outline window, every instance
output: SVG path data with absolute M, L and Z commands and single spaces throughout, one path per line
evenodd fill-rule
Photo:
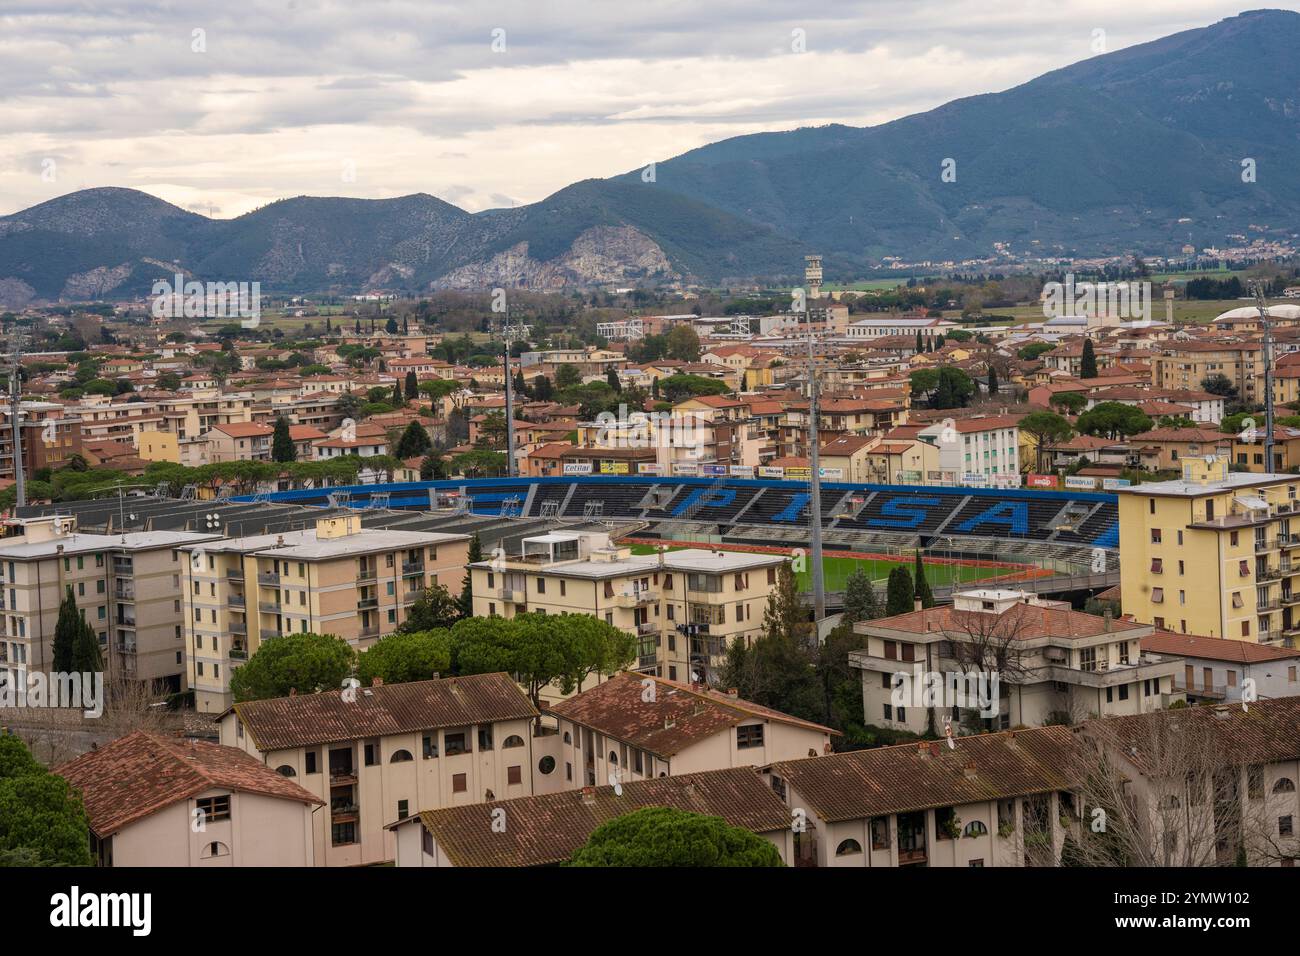
M 390 758 L 390 763 L 409 762 L 413 760 L 411 753 L 408 750 L 400 749 L 395 751 Z
M 1293 817 L 1290 815 L 1285 815 L 1278 818 L 1278 831 L 1280 836 L 1290 836 L 1293 832 Z
M 989 832 L 986 825 L 981 821 L 973 821 L 965 826 L 964 836 L 969 837 L 974 837 L 985 836 Z
M 509 735 L 502 744 L 502 749 L 510 749 L 524 746 L 524 742 L 523 738 L 517 735 Z M 565 738 L 565 742 L 568 743 L 569 734 L 566 731 Z
M 204 814 L 205 822 L 210 822 L 230 819 L 230 795 L 222 795 L 213 797 L 196 799 L 196 809 Z
M 464 773 L 458 773 L 453 775 L 452 781 L 454 793 L 467 792 L 467 775 Z
M 753 725 L 743 725 L 736 728 L 738 749 L 746 749 L 764 746 L 764 727 L 761 723 Z
M 538 771 L 544 775 L 548 775 L 554 771 L 556 766 L 556 760 L 551 756 L 547 755 L 540 759 L 538 765 Z M 569 769 L 569 775 L 568 779 L 571 779 L 571 765 L 565 764 Z
M 516 765 L 507 767 L 507 784 L 516 785 L 522 782 L 521 766 Z
M 1289 793 L 1293 793 L 1297 790 L 1295 784 L 1290 778 L 1282 777 L 1277 780 L 1272 791 L 1274 794 Z
M 404 819 L 409 816 L 409 800 L 399 800 L 397 806 L 397 815 L 399 820 Z
M 350 845 L 356 843 L 356 826 L 354 822 L 334 823 L 331 829 L 331 838 L 333 846 Z
M 478 748 L 480 752 L 493 750 L 493 739 L 491 726 L 486 727 L 480 727 L 478 731 Z
M 287 778 L 295 777 L 297 775 L 295 770 L 292 766 L 285 764 L 287 765 L 282 765 L 277 768 L 277 773 Z
M 367 742 L 364 746 L 364 766 L 373 766 L 378 763 L 377 750 L 376 744 Z
M 875 817 L 870 820 L 871 843 L 873 850 L 889 849 L 890 845 L 889 817 Z
M 1247 775 L 1248 781 L 1248 799 L 1259 799 L 1263 797 L 1264 791 L 1264 774 L 1262 765 L 1253 765 L 1248 767 Z
M 1151 562 L 1151 572 L 1159 574 L 1163 572 L 1163 559 L 1159 558 L 1153 558 Z
M 432 734 L 424 735 L 422 742 L 422 755 L 423 759 L 433 759 L 439 756 L 438 746 L 436 733 Z
M 858 841 L 852 839 L 846 839 L 837 846 L 835 853 L 836 857 L 859 854 L 863 851 L 861 845 Z
M 1151 534 L 1150 541 L 1155 544 L 1161 543 L 1162 539 L 1161 533 L 1161 529 L 1157 528 L 1151 528 Z
M 465 731 L 453 732 L 449 732 L 444 734 L 445 751 L 448 756 L 452 756 L 462 754 L 469 752 Z
M 318 772 L 317 761 L 317 752 L 313 750 L 308 750 L 305 754 L 305 774 L 314 774 Z
M 1151 599 L 1153 603 L 1163 603 L 1163 588 L 1155 587 L 1157 588 L 1152 588 L 1151 595 Z

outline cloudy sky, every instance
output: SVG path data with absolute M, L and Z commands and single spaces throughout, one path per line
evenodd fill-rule
M 538 200 L 577 179 L 613 175 L 732 135 L 831 123 L 871 125 L 936 106 L 957 97 L 1001 90 L 1094 54 L 1095 43 L 1111 51 L 1239 13 L 1250 5 L 1209 0 L 828 0 L 817 3 L 763 0 L 456 0 L 5 0 L 0 7 L 0 215 L 79 189 L 107 185 L 135 187 L 204 214 L 229 218 L 281 197 L 305 194 L 381 198 L 426 191 L 471 211 Z

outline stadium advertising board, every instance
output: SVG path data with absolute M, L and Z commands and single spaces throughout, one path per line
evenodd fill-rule
M 591 462 L 569 462 L 563 464 L 563 475 L 588 475 L 592 473 L 593 468 Z
M 657 476 L 663 474 L 661 466 L 657 463 L 643 463 L 638 465 L 638 474 L 651 475 Z
M 1035 474 L 1030 473 L 1026 478 L 1026 485 L 1031 488 L 1054 489 L 1058 488 L 1058 480 L 1055 475 Z
M 782 479 L 785 477 L 785 468 L 778 466 L 760 466 L 758 470 L 759 476 L 763 478 Z
M 784 477 L 788 480 L 805 481 L 811 480 L 811 467 L 792 467 L 784 469 L 785 473 Z
M 681 476 L 696 476 L 699 472 L 698 470 L 699 466 L 693 463 L 675 463 L 673 466 L 673 474 Z
M 1065 488 L 1069 490 L 1086 490 L 1090 491 L 1096 489 L 1096 479 L 1092 477 L 1075 475 L 1065 477 Z
M 824 480 L 837 481 L 842 481 L 844 476 L 842 468 L 826 467 L 819 467 L 819 477 Z
M 728 467 L 724 465 L 701 465 L 699 473 L 704 476 L 726 476 L 728 472 Z
M 1114 490 L 1131 486 L 1131 481 L 1123 478 L 1104 478 L 1102 481 L 1102 486 L 1104 490 Z
M 731 465 L 729 471 L 730 476 L 741 478 L 753 478 L 755 470 L 753 466 Z
M 600 473 L 607 475 L 625 475 L 629 474 L 629 464 L 626 462 L 602 461 L 600 467 Z

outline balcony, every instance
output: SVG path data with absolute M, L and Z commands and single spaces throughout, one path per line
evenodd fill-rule
M 227 599 L 229 606 L 243 608 L 246 606 L 246 601 L 244 595 L 240 594 L 230 594 Z
M 642 590 L 626 591 L 616 594 L 614 600 L 615 606 L 619 608 L 631 608 L 658 601 L 658 593 L 652 590 L 644 589 Z
M 280 583 L 280 575 L 275 572 L 259 572 L 257 576 L 258 582 L 260 585 L 274 586 L 278 587 Z
M 379 625 L 369 625 L 367 626 L 362 626 L 359 631 L 359 638 L 365 639 L 379 636 Z
M 654 669 L 657 665 L 657 654 L 650 654 L 648 655 L 640 655 L 638 658 L 638 669 Z
M 119 582 L 115 588 L 113 593 L 116 600 L 123 601 L 135 601 L 135 591 L 133 585 Z
M 237 660 L 242 661 L 247 659 L 247 649 L 237 646 L 231 648 L 228 653 L 228 657 L 232 660 Z
M 242 582 L 244 581 L 244 574 L 242 569 L 226 569 L 226 576 L 228 580 Z
M 357 578 L 358 583 L 372 581 L 377 578 L 377 568 L 374 566 L 366 566 L 364 565 L 360 567 Z
M 279 614 L 282 612 L 284 605 L 278 602 L 259 602 L 259 611 L 263 613 Z
M 1256 611 L 1261 613 L 1278 610 L 1281 606 L 1281 601 L 1277 598 L 1271 598 L 1261 602 L 1257 600 Z
M 1257 569 L 1256 574 L 1257 581 L 1262 582 L 1276 580 L 1282 577 L 1282 571 L 1278 568 L 1274 567 L 1272 568 Z
M 1261 553 L 1277 549 L 1279 545 L 1277 537 L 1259 537 L 1255 538 L 1254 547 L 1256 553 Z
M 369 597 L 358 600 L 357 605 L 358 610 L 363 610 L 374 609 L 378 607 L 378 597 Z
M 504 602 L 520 604 L 525 604 L 527 600 L 526 592 L 522 589 L 506 588 L 499 588 L 496 593 L 498 598 Z
M 231 634 L 246 635 L 247 633 L 247 626 L 246 622 L 240 621 L 231 621 L 227 627 Z
M 417 562 L 403 562 L 402 567 L 403 576 L 423 575 L 425 568 L 423 561 Z
M 646 621 L 636 625 L 636 633 L 639 635 L 653 635 L 659 633 L 659 625 L 650 621 Z
M 264 629 L 260 629 L 260 635 L 263 640 L 273 639 L 282 636 L 282 632 L 275 629 L 262 628 Z

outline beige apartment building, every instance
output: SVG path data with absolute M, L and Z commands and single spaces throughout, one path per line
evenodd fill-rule
M 460 584 L 468 557 L 469 535 L 363 528 L 360 515 L 348 514 L 318 520 L 314 529 L 223 539 L 188 549 L 183 569 L 183 595 L 188 677 L 200 712 L 221 713 L 230 707 L 229 680 L 232 669 L 239 666 L 266 640 L 288 633 L 331 633 L 361 648 L 398 629 L 425 588 L 441 584 L 453 590 Z
M 70 588 L 84 617 L 98 633 L 107 676 L 150 681 L 158 691 L 183 691 L 185 673 L 181 584 L 185 565 L 178 549 L 214 540 L 219 536 L 193 532 L 157 531 L 107 535 L 78 533 L 72 516 L 56 516 L 6 521 L 11 534 L 0 540 L 0 613 L 3 617 L 3 632 L 0 636 L 0 670 L 21 683 L 28 669 L 47 673 L 53 666 L 53 644 L 60 604 Z
M 1142 651 L 1141 642 L 1153 632 L 1151 625 L 1075 612 L 1062 602 L 1044 601 L 1031 594 L 1013 590 L 980 589 L 954 594 L 953 603 L 859 623 L 854 628 L 869 639 L 866 649 L 849 652 L 850 666 L 861 671 L 865 722 L 915 733 L 943 732 L 946 718 L 958 734 L 964 714 L 992 730 L 1106 716 L 1145 713 L 1165 707 L 1184 696 L 1174 688 L 1174 677 L 1182 673 L 1182 659 Z M 997 676 L 996 687 L 987 677 L 981 687 L 962 663 L 982 658 L 997 662 L 986 673 Z
M 558 532 L 523 539 L 521 555 L 501 555 L 470 565 L 475 616 L 513 616 L 518 613 L 590 614 L 638 637 L 637 670 L 671 680 L 704 681 L 721 666 L 726 647 L 733 639 L 750 641 L 762 634 L 762 616 L 784 556 L 689 549 L 634 556 L 629 549 L 611 544 L 608 534 Z M 561 699 L 557 689 L 550 685 L 541 692 L 546 700 Z
M 306 789 L 328 806 L 315 814 L 311 835 L 316 866 L 379 864 L 396 859 L 396 835 L 385 827 L 426 810 L 467 805 L 534 794 L 534 721 L 539 714 L 509 674 L 484 674 L 317 693 L 238 703 L 219 718 L 221 744 L 252 754 L 265 766 Z M 556 777 L 552 758 L 549 772 L 538 775 Z
M 322 800 L 242 751 L 208 742 L 168 737 L 137 731 L 55 768 L 82 796 L 91 832 L 92 855 L 100 867 L 209 867 L 256 866 L 301 867 L 315 865 L 312 824 Z
M 545 712 L 556 720 L 566 787 L 595 786 L 744 766 L 761 767 L 779 761 L 829 753 L 834 730 L 698 684 L 692 686 L 625 671 L 596 686 L 548 707 Z
M 1218 374 L 1226 376 L 1244 400 L 1252 402 L 1262 398 L 1263 384 L 1262 344 L 1258 342 L 1206 340 L 1167 344 L 1149 357 L 1152 384 L 1159 389 L 1200 390 L 1205 378 Z

